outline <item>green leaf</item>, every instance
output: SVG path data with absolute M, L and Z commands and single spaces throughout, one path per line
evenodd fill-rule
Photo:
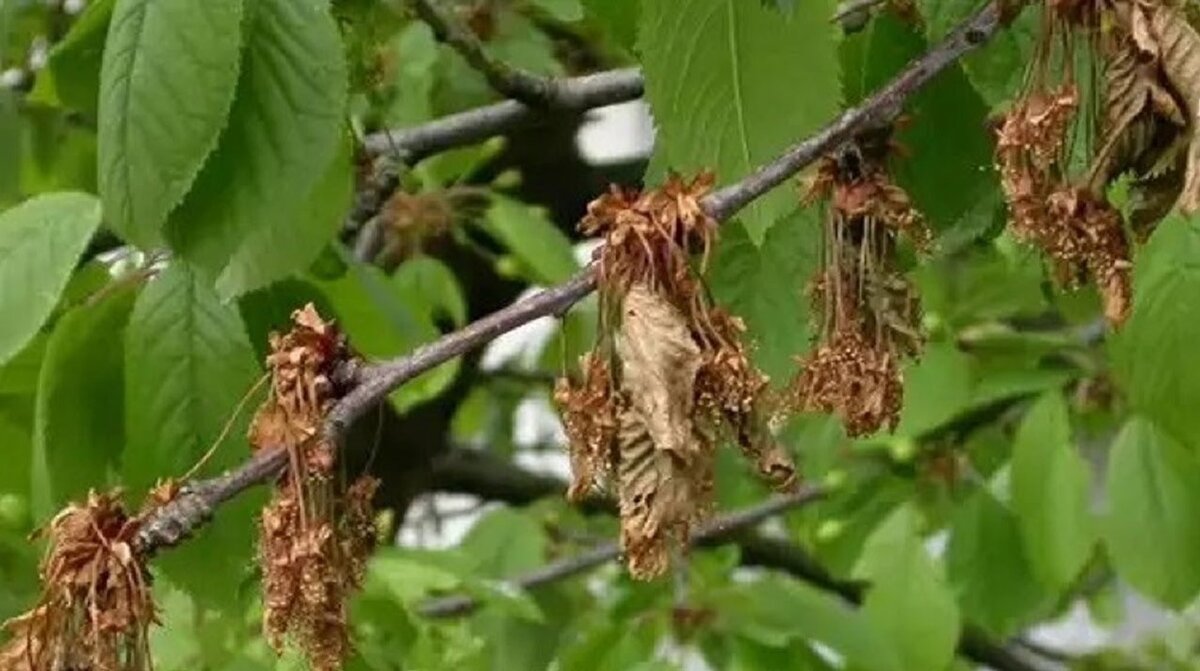
M 396 70 L 394 83 L 395 93 L 391 104 L 384 113 L 389 126 L 405 127 L 427 121 L 433 117 L 431 98 L 435 81 L 434 69 L 438 55 L 438 44 L 431 28 L 423 22 L 417 21 L 408 23 L 388 44 L 396 60 Z
M 719 183 L 738 180 L 826 122 L 837 113 L 840 101 L 834 25 L 829 22 L 834 4 L 827 0 L 803 3 L 789 18 L 762 6 L 760 0 L 693 0 L 684 11 L 673 2 L 646 2 L 642 8 L 638 42 L 646 83 L 646 95 L 655 118 L 657 136 L 652 178 L 660 178 L 665 167 L 689 173 L 704 169 L 715 169 Z M 761 244 L 768 228 L 796 206 L 796 197 L 793 186 L 781 186 L 757 201 L 741 214 L 752 241 Z
M 920 359 L 907 363 L 904 376 L 904 400 L 898 432 L 902 435 L 915 436 L 935 428 L 953 418 L 969 404 L 972 384 L 971 373 L 972 359 L 951 343 L 935 342 L 929 344 L 922 353 Z
M 722 619 L 722 628 L 767 646 L 778 647 L 797 639 L 818 642 L 845 656 L 851 668 L 867 671 L 898 671 L 909 668 L 901 664 L 901 658 L 894 643 L 861 612 L 835 597 L 800 581 L 774 576 L 768 576 L 752 583 L 733 586 L 716 592 L 712 598 Z
M 443 592 L 458 589 L 461 584 L 460 578 L 453 572 L 428 561 L 396 551 L 386 550 L 376 554 L 370 562 L 363 591 L 367 594 L 384 593 L 406 605 L 414 605 L 433 592 Z
M 745 321 L 753 348 L 755 361 L 777 386 L 786 385 L 795 370 L 794 357 L 805 352 L 810 346 L 810 317 L 804 288 L 816 270 L 820 255 L 821 233 L 816 211 L 810 208 L 796 213 L 779 222 L 766 233 L 764 245 L 756 246 L 743 225 L 736 223 L 723 226 L 710 273 L 710 286 L 718 302 Z
M 1031 10 L 1022 12 L 1000 31 L 978 49 L 964 57 L 962 61 L 968 76 L 990 106 L 994 107 L 1010 100 L 1019 93 L 1024 83 L 1029 64 L 1034 60 L 1037 41 L 1040 33 L 1039 11 Z M 977 4 L 960 0 L 917 0 L 916 4 L 924 20 L 927 38 L 934 41 L 940 41 L 979 8 Z
M 1073 446 L 1067 408 L 1059 392 L 1047 392 L 1028 412 L 1017 431 L 1013 449 L 1011 481 L 1012 506 L 1018 517 L 1019 529 L 1036 576 L 1047 588 L 1059 590 L 1070 584 L 1088 559 L 1093 543 L 1092 521 L 1088 512 L 1089 490 L 1089 471 L 1086 463 Z
M 110 295 L 102 302 L 73 309 L 59 320 L 48 342 L 40 374 L 35 410 L 33 484 L 35 516 L 43 520 L 68 501 L 83 497 L 91 487 L 102 488 L 107 484 L 110 468 L 119 456 L 124 443 L 123 350 L 112 343 L 120 342 L 135 298 L 133 290 L 125 289 Z
M 919 534 L 920 521 L 915 510 L 905 504 L 885 519 L 866 542 L 854 574 L 872 582 L 863 603 L 863 613 L 887 636 L 899 651 L 905 669 L 934 671 L 947 668 L 953 658 L 960 627 L 958 608 L 939 567 L 927 554 Z
M 457 278 L 451 269 L 440 260 L 427 256 L 416 256 L 405 261 L 397 268 L 392 278 L 392 282 L 413 311 L 426 316 L 432 322 L 447 318 L 454 327 L 461 327 L 466 323 L 467 315 L 466 299 Z
M 98 174 L 107 222 L 128 241 L 147 249 L 161 242 L 161 228 L 169 213 L 187 193 L 209 154 L 213 151 L 233 100 L 239 69 L 243 0 L 117 0 L 105 45 L 100 77 Z
M 542 285 L 558 284 L 571 277 L 579 268 L 574 256 L 569 239 L 547 217 L 546 210 L 494 193 L 482 224 L 486 231 L 502 243 L 521 263 L 529 280 Z
M 235 304 L 222 304 L 207 281 L 178 261 L 149 283 L 135 304 L 125 336 L 125 379 L 127 445 L 122 457 L 124 484 L 134 491 L 145 492 L 158 478 L 183 476 L 222 436 L 221 442 L 202 473 L 217 473 L 244 460 L 249 451 L 245 431 L 258 396 L 249 400 L 235 419 L 241 401 L 253 387 L 259 369 Z M 222 523 L 208 526 L 189 543 L 161 559 L 159 568 L 201 603 L 217 605 L 233 598 L 253 553 L 252 506 L 240 501 L 221 512 Z M 223 428 L 232 420 L 228 431 L 222 438 Z
M 899 184 L 904 187 L 935 230 L 949 229 L 989 194 L 997 193 L 999 185 L 993 169 L 992 144 L 985 127 L 987 106 L 967 80 L 959 66 L 954 64 L 904 102 L 911 122 L 897 133 L 896 138 L 909 156 L 893 162 L 893 172 Z M 872 18 L 867 30 L 848 39 L 842 56 L 856 48 L 860 51 L 855 62 L 846 62 L 847 93 L 854 98 L 871 93 L 893 77 L 908 63 L 928 50 L 927 42 L 908 24 L 887 12 Z M 952 153 L 944 150 L 949 146 L 956 148 Z M 851 71 L 852 67 L 862 68 L 858 73 Z
M 1161 222 L 1137 260 L 1135 275 L 1135 293 L 1133 313 L 1123 328 L 1110 339 L 1113 368 L 1131 407 L 1193 450 L 1200 449 L 1200 414 L 1193 409 L 1200 403 L 1200 361 L 1193 354 L 1200 335 L 1200 266 L 1200 219 L 1187 220 L 1173 215 Z
M 400 355 L 436 338 L 440 333 L 433 321 L 433 316 L 425 311 L 429 304 L 420 305 L 407 296 L 376 267 L 351 262 L 348 273 L 334 280 L 312 280 L 326 297 L 338 321 L 357 350 L 369 358 L 378 359 Z M 390 399 L 401 413 L 440 394 L 456 376 L 460 362 L 456 358 L 413 379 L 391 394 Z
M 1108 468 L 1109 513 L 1104 521 L 1104 533 L 1109 553 L 1120 576 L 1140 591 L 1177 610 L 1189 604 L 1200 589 L 1200 492 L 1196 485 L 1200 480 L 1200 464 L 1196 456 L 1149 421 L 1135 416 L 1126 424 L 1113 445 Z
M 225 271 L 219 292 L 226 296 L 257 287 L 311 262 L 330 237 L 339 219 L 327 220 L 329 212 L 347 205 L 324 190 L 347 178 L 348 164 L 336 166 L 347 92 L 347 70 L 338 29 L 326 3 L 313 0 L 255 0 L 250 6 L 245 55 L 235 101 L 219 143 L 185 201 L 168 223 L 167 238 L 182 256 L 215 275 Z M 254 268 L 266 260 L 270 270 Z
M 640 12 L 641 0 L 582 0 L 588 15 L 604 28 L 608 36 L 617 44 L 626 49 L 632 49 L 636 40 L 638 19 Z
M 87 6 L 86 10 L 72 25 L 66 36 L 50 50 L 45 67 L 38 73 L 34 87 L 28 96 L 31 102 L 49 105 L 61 105 L 79 112 L 91 119 L 96 119 L 100 86 L 100 71 L 105 40 L 116 0 L 98 0 Z
M 531 4 L 543 11 L 555 20 L 565 22 L 575 22 L 583 19 L 583 8 L 580 3 L 580 0 L 531 0 Z
M 980 489 L 954 511 L 946 560 L 948 576 L 965 616 L 998 637 L 1006 638 L 1016 633 L 1045 605 L 1050 595 L 1037 583 L 1026 555 L 1015 515 L 985 489 Z
M 545 563 L 548 540 L 542 526 L 529 516 L 508 508 L 500 508 L 479 519 L 461 543 L 460 549 L 472 563 L 472 572 L 477 575 L 499 578 L 506 578 L 538 567 Z
M 342 225 L 352 199 L 354 185 L 349 142 L 343 142 L 339 153 L 329 165 L 305 204 L 290 222 L 272 220 L 251 230 L 217 280 L 215 288 L 224 300 L 266 286 L 290 275 L 314 262 Z
M 55 193 L 35 197 L 0 214 L 0 363 L 7 362 L 27 345 L 49 317 L 67 284 L 73 270 L 101 219 L 100 204 L 94 197 L 79 193 Z

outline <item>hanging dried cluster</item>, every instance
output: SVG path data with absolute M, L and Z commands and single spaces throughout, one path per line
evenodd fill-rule
M 641 579 L 657 576 L 668 568 L 671 548 L 685 544 L 692 527 L 710 511 L 713 485 L 713 456 L 717 440 L 727 436 L 752 460 L 761 474 L 779 488 L 790 487 L 795 479 L 795 465 L 767 431 L 764 395 L 768 380 L 750 361 L 740 320 L 713 305 L 700 280 L 716 235 L 717 223 L 703 211 L 698 201 L 712 185 L 712 175 L 704 174 L 688 183 L 673 175 L 661 188 L 642 193 L 616 188 L 592 202 L 579 229 L 605 239 L 598 261 L 602 326 L 597 346 L 583 358 L 581 380 L 559 379 L 555 394 L 570 442 L 573 478 L 569 496 L 575 501 L 595 490 L 616 489 L 622 523 L 622 544 L 631 574 Z
M 838 413 L 850 437 L 871 434 L 885 425 L 895 428 L 902 404 L 903 383 L 900 363 L 903 357 L 916 355 L 921 347 L 919 302 L 915 291 L 896 268 L 895 255 L 898 237 L 905 236 L 921 251 L 930 247 L 930 234 L 920 213 L 913 207 L 905 191 L 890 181 L 885 165 L 887 147 L 854 142 L 821 161 L 806 200 L 829 203 L 824 225 L 823 267 L 809 289 L 814 313 L 821 315 L 817 348 L 800 362 L 802 369 L 789 388 L 790 406 L 796 410 Z
M 1186 214 L 1200 207 L 1200 140 L 1193 131 L 1200 102 L 1200 38 L 1180 10 L 1160 0 L 1059 0 L 1044 5 L 1044 32 L 1026 91 L 1012 106 L 998 127 L 997 160 L 1010 211 L 1013 234 L 1042 248 L 1055 265 L 1059 281 L 1070 288 L 1088 279 L 1097 284 L 1108 321 L 1118 327 L 1129 316 L 1132 300 L 1130 247 L 1119 213 L 1106 200 L 1106 188 L 1121 175 L 1131 176 L 1130 226 L 1143 239 L 1174 205 Z M 1073 176 L 1070 151 L 1080 105 L 1073 68 L 1076 44 L 1083 42 L 1096 52 L 1103 67 L 1102 92 L 1096 143 L 1086 169 Z M 1062 74 L 1053 82 L 1049 72 L 1055 64 Z
M 309 305 L 293 314 L 294 325 L 290 333 L 271 335 L 267 365 L 271 374 L 270 395 L 258 411 L 249 433 L 254 449 L 288 449 L 289 463 L 262 515 L 259 553 L 264 595 L 264 630 L 272 646 L 279 652 L 289 635 L 306 654 L 313 667 L 321 671 L 341 668 L 350 646 L 347 630 L 347 599 L 360 586 L 375 537 L 370 503 L 378 482 L 366 475 L 341 492 L 334 447 L 323 434 L 324 419 L 337 396 L 332 373 L 350 357 L 343 336 Z
M 12 638 L 0 652 L 0 669 L 16 671 L 58 671 L 68 669 L 91 669 L 97 671 L 139 671 L 151 667 L 146 632 L 155 619 L 155 609 L 148 584 L 149 574 L 132 546 L 141 518 L 128 515 L 121 503 L 119 492 L 100 494 L 91 491 L 83 504 L 71 504 L 56 516 L 47 529 L 48 547 L 39 569 L 44 592 L 35 608 L 3 624 Z

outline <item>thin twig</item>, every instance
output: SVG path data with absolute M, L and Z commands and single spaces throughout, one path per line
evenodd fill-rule
M 752 528 L 767 519 L 817 500 L 826 494 L 820 487 L 805 487 L 792 494 L 779 496 L 760 504 L 722 516 L 703 526 L 690 538 L 690 545 L 696 546 L 724 541 L 743 530 Z M 557 561 L 508 581 L 507 586 L 518 589 L 528 589 L 577 575 L 614 560 L 620 556 L 620 545 L 614 541 L 597 546 L 579 555 Z M 468 614 L 481 605 L 479 599 L 466 595 L 456 595 L 429 600 L 420 606 L 418 612 L 429 617 L 448 617 Z
M 900 111 L 904 100 L 944 68 L 991 36 L 999 27 L 997 5 L 990 3 L 937 47 L 909 65 L 900 75 L 857 107 L 848 110 L 812 137 L 795 145 L 774 161 L 763 166 L 742 180 L 706 196 L 700 205 L 718 221 L 725 221 L 751 202 L 862 130 L 889 123 Z M 339 403 L 329 418 L 338 432 L 401 384 L 446 361 L 488 342 L 499 335 L 540 317 L 561 313 L 595 288 L 594 266 L 590 266 L 564 284 L 529 297 L 397 359 L 382 362 L 368 369 L 365 380 Z
M 514 67 L 488 54 L 481 42 L 469 28 L 434 0 L 412 0 L 412 5 L 421 19 L 432 28 L 437 37 L 451 46 L 465 59 L 470 66 L 482 74 L 494 90 L 506 97 L 537 107 L 557 107 L 558 103 L 556 80 Z
M 441 151 L 482 141 L 494 136 L 532 125 L 546 117 L 546 110 L 514 100 L 501 102 L 446 116 L 408 129 L 381 131 L 367 135 L 363 143 L 365 150 L 373 155 L 393 154 L 401 161 L 409 164 Z M 643 79 L 639 69 L 627 68 L 556 80 L 554 109 L 577 112 L 640 98 L 643 92 Z

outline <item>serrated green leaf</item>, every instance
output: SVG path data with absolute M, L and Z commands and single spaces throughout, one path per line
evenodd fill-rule
M 1026 555 L 1015 515 L 985 489 L 980 489 L 954 511 L 946 560 L 949 581 L 957 594 L 958 602 L 966 616 L 996 636 L 1006 638 L 1016 633 L 1043 606 L 1051 595 L 1038 584 Z
M 218 145 L 183 204 L 168 222 L 167 237 L 173 248 L 190 261 L 216 275 L 223 273 L 220 294 L 228 296 L 278 278 L 281 266 L 292 272 L 311 262 L 330 237 L 336 222 L 325 221 L 326 208 L 345 206 L 344 202 L 331 206 L 322 199 L 338 200 L 319 193 L 322 180 L 343 179 L 347 173 L 329 177 L 339 150 L 347 90 L 347 68 L 338 29 L 326 3 L 319 0 L 255 0 L 248 7 L 245 56 L 234 104 Z M 267 259 L 273 272 L 255 269 Z
M 796 213 L 779 222 L 768 231 L 763 246 L 754 245 L 742 224 L 736 223 L 723 226 L 710 273 L 709 284 L 718 302 L 745 321 L 749 340 L 753 343 L 754 360 L 776 386 L 786 385 L 795 371 L 794 357 L 805 353 L 810 347 L 810 318 L 805 287 L 817 268 L 820 256 L 821 230 L 816 211 L 810 208 Z
M 105 40 L 116 0 L 98 0 L 87 6 L 84 12 L 72 25 L 66 36 L 51 49 L 45 66 L 38 74 L 33 90 L 29 94 L 30 102 L 51 105 L 61 105 L 81 113 L 91 119 L 96 118 L 100 85 L 100 71 Z
M 135 298 L 133 290 L 125 289 L 110 295 L 100 302 L 75 308 L 58 320 L 48 342 L 39 378 L 34 424 L 33 507 L 37 518 L 45 519 L 69 500 L 80 498 L 92 487 L 103 488 L 124 444 L 123 350 L 112 343 L 120 342 Z
M 94 197 L 80 193 L 54 193 L 35 197 L 0 214 L 0 363 L 7 362 L 28 344 L 49 317 L 66 285 L 77 262 L 100 222 L 101 214 L 100 204 Z
M 924 548 L 919 531 L 920 521 L 914 509 L 906 504 L 885 519 L 867 541 L 855 571 L 856 575 L 872 581 L 863 603 L 863 612 L 890 640 L 899 652 L 905 669 L 934 671 L 947 668 L 953 658 L 960 627 L 959 611 L 939 566 L 934 563 Z
M 738 180 L 830 119 L 838 111 L 840 96 L 834 25 L 829 22 L 834 3 L 824 0 L 804 3 L 787 17 L 762 6 L 760 0 L 694 0 L 685 11 L 671 2 L 647 2 L 642 8 L 637 41 L 646 80 L 646 95 L 655 119 L 657 134 L 651 179 L 661 178 L 664 168 L 690 172 L 712 168 L 722 183 Z M 759 199 L 740 215 L 754 243 L 761 243 L 768 228 L 796 206 L 794 187 L 784 186 Z
M 21 497 L 23 507 L 28 508 L 28 498 L 30 494 L 35 397 L 30 395 L 16 397 L 8 396 L 0 397 L 0 445 L 4 445 L 4 468 L 0 470 L 0 494 L 9 493 Z M 4 529 L 4 523 L 0 520 L 0 529 Z
M 242 462 L 249 451 L 245 432 L 257 398 L 251 398 L 235 419 L 238 405 L 254 385 L 259 370 L 236 305 L 221 303 L 209 283 L 183 264 L 175 262 L 148 284 L 136 302 L 125 335 L 125 380 L 127 444 L 122 457 L 123 483 L 135 492 L 145 492 L 158 478 L 183 476 L 216 442 L 228 422 L 233 422 L 202 473 L 215 473 Z M 221 512 L 222 523 L 206 527 L 189 543 L 159 560 L 159 567 L 201 604 L 218 606 L 234 599 L 237 587 L 253 555 L 252 505 L 240 500 Z
M 1073 446 L 1067 408 L 1059 392 L 1046 393 L 1028 412 L 1017 431 L 1013 449 L 1011 478 L 1012 508 L 1017 515 L 1019 528 L 1035 575 L 1048 589 L 1059 590 L 1070 584 L 1088 559 L 1094 539 L 1094 531 L 1088 509 L 1089 493 L 1089 468 Z
M 529 280 L 547 286 L 565 281 L 578 270 L 569 239 L 547 218 L 546 211 L 494 193 L 482 224 L 487 232 L 501 242 L 521 263 Z
M 1193 356 L 1195 344 L 1200 338 L 1200 266 L 1200 219 L 1187 220 L 1172 215 L 1160 223 L 1144 250 L 1138 256 L 1135 273 L 1135 294 L 1132 315 L 1122 329 L 1109 340 L 1114 371 L 1132 409 L 1149 419 L 1194 451 L 1200 448 L 1200 414 L 1193 409 L 1200 403 L 1200 360 Z
M 162 240 L 161 229 L 169 213 L 187 193 L 209 154 L 213 151 L 233 101 L 239 70 L 243 0 L 117 0 L 104 49 L 100 78 L 98 163 L 101 195 L 108 224 L 126 240 L 144 248 L 155 246 Z
M 900 663 L 902 659 L 895 644 L 861 612 L 835 597 L 799 581 L 773 576 L 752 583 L 733 586 L 712 595 L 722 617 L 722 628 L 768 646 L 778 647 L 796 639 L 818 642 L 844 656 L 852 668 L 868 671 L 898 671 L 909 668 Z
M 414 605 L 432 592 L 444 592 L 457 589 L 461 584 L 460 577 L 451 571 L 427 561 L 397 552 L 386 551 L 376 554 L 369 564 L 363 593 L 378 593 L 382 592 L 407 605 Z
M 312 263 L 340 229 L 352 198 L 354 185 L 349 142 L 342 142 L 342 149 L 327 168 L 302 209 L 292 221 L 269 220 L 251 230 L 216 281 L 216 290 L 225 300 L 268 285 L 300 270 Z
M 1149 421 L 1135 416 L 1124 427 L 1114 443 L 1108 465 L 1107 491 L 1109 498 L 1109 512 L 1104 521 L 1104 534 L 1108 550 L 1118 574 L 1141 592 L 1172 608 L 1181 608 L 1190 603 L 1200 589 L 1200 492 L 1195 484 L 1200 481 L 1200 463 L 1196 456 Z

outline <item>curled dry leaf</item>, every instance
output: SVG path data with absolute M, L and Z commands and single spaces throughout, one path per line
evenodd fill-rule
M 672 544 L 684 542 L 693 523 L 707 511 L 711 497 L 713 451 L 719 437 L 730 437 L 774 486 L 789 487 L 795 482 L 795 467 L 768 431 L 765 395 L 768 380 L 751 362 L 741 321 L 713 305 L 699 280 L 716 236 L 717 223 L 700 206 L 700 199 L 713 185 L 713 175 L 706 173 L 688 182 L 673 174 L 662 188 L 640 192 L 614 187 L 590 204 L 579 230 L 605 238 L 598 255 L 602 325 L 596 348 L 581 360 L 583 375 L 579 382 L 561 378 L 554 393 L 570 443 L 573 478 L 568 497 L 577 501 L 596 489 L 615 489 L 620 503 L 623 544 L 631 573 L 643 579 L 665 571 Z
M 693 421 L 694 383 L 701 364 L 700 353 L 682 313 L 657 293 L 640 284 L 631 286 L 623 301 L 622 324 L 615 343 L 620 357 L 625 406 L 619 414 L 619 449 L 618 485 L 622 527 L 622 544 L 632 576 L 646 579 L 660 574 L 668 567 L 671 544 L 686 542 L 692 523 L 707 513 L 711 491 L 713 444 L 700 435 Z
M 332 324 L 323 320 L 311 304 L 293 313 L 293 328 L 285 334 L 272 334 L 267 362 L 271 377 L 270 393 L 258 411 L 249 432 L 253 450 L 286 448 L 290 459 L 260 520 L 259 560 L 263 575 L 264 630 L 270 644 L 279 652 L 290 636 L 318 671 L 340 669 L 351 647 L 347 630 L 347 599 L 359 588 L 374 539 L 370 505 L 377 483 L 365 476 L 343 491 L 335 481 L 335 450 L 323 430 L 325 416 L 336 399 L 335 372 L 350 357 L 344 338 Z
M 93 669 L 97 671 L 139 671 L 150 667 L 147 632 L 156 617 L 145 566 L 133 550 L 133 542 L 141 520 L 126 513 L 118 492 L 99 494 L 91 491 L 83 504 L 71 504 L 54 518 L 45 532 L 49 544 L 39 570 L 44 589 L 38 604 L 31 610 L 3 624 L 12 638 L 0 651 L 0 668 L 11 671 L 58 671 L 64 669 Z
M 1182 213 L 1191 214 L 1200 208 L 1200 133 L 1195 132 L 1200 119 L 1200 36 L 1181 11 L 1165 3 L 1151 3 L 1143 1 L 1133 3 L 1132 15 L 1133 33 L 1141 49 L 1157 57 L 1175 95 L 1186 108 L 1187 122 L 1191 129 L 1186 152 L 1186 173 L 1176 206 Z

